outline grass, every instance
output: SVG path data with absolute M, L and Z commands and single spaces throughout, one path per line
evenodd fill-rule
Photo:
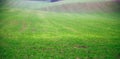
M 108 13 L 104 13 L 84 14 L 79 14 L 59 13 L 55 13 L 39 11 L 35 11 L 23 10 L 25 11 L 11 9 L 7 9 L 7 10 L 0 13 L 0 55 L 0 59 L 119 59 L 120 57 L 120 32 L 120 23 L 119 13 L 114 13 L 112 14 Z

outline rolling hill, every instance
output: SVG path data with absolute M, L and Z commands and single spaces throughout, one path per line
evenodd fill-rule
M 70 3 L 62 4 L 53 6 L 49 6 L 39 9 L 45 11 L 59 12 L 73 12 L 77 13 L 88 12 L 118 12 L 120 9 L 120 8 L 117 3 L 118 2 L 112 1 L 103 1 L 99 2 L 82 2 Z
M 113 2 L 105 0 L 99 0 L 99 3 L 98 0 L 66 0 L 58 2 L 53 3 L 47 2 L 33 1 L 13 0 L 8 0 L 10 1 L 8 4 L 4 5 L 0 9 L 0 59 L 120 59 L 120 19 L 119 6 L 118 2 Z M 91 12 L 93 13 L 88 13 Z M 97 13 L 100 12 L 102 13 Z

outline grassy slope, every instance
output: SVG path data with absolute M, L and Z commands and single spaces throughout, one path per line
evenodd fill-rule
M 0 59 L 80 59 L 115 59 L 120 58 L 120 36 L 119 38 L 120 32 L 120 21 L 116 14 L 72 14 L 66 14 L 58 13 L 60 14 L 54 13 L 45 12 L 35 11 L 24 11 L 24 12 L 20 10 L 9 10 L 5 12 L 2 12 L 0 15 Z

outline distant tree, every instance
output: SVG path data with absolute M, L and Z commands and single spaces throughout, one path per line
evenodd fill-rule
M 34 1 L 45 1 L 54 2 L 61 1 L 59 0 L 31 0 Z
M 3 6 L 6 2 L 8 0 L 0 0 L 0 6 Z
M 55 2 L 60 0 L 50 0 L 50 2 Z

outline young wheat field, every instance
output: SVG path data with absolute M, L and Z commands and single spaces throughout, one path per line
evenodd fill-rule
M 118 13 L 113 12 L 109 13 L 63 13 L 59 12 L 57 13 L 55 12 L 32 10 L 12 9 L 3 8 L 0 12 L 0 59 L 120 59 L 120 14 Z

